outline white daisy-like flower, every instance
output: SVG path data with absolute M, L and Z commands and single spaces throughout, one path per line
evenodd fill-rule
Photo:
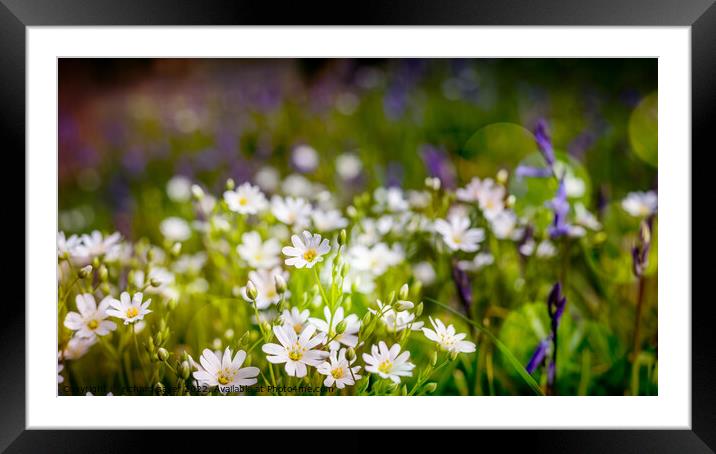
M 459 200 L 466 202 L 477 202 L 480 207 L 487 218 L 492 218 L 504 209 L 504 201 L 506 193 L 504 186 L 495 183 L 493 179 L 488 178 L 481 180 L 478 178 L 474 178 L 463 188 L 456 189 L 456 195 Z
M 227 205 L 230 210 L 242 214 L 246 214 L 250 215 L 258 213 L 266 208 L 268 204 L 265 196 L 258 187 L 246 182 L 241 185 L 234 190 L 228 190 L 224 192 L 223 197 Z
M 290 376 L 303 377 L 307 375 L 307 366 L 318 367 L 322 362 L 322 360 L 328 356 L 328 352 L 320 350 L 313 349 L 324 341 L 324 336 L 320 334 L 315 336 L 316 327 L 310 324 L 301 332 L 300 337 L 291 326 L 274 326 L 273 330 L 280 344 L 268 343 L 263 345 L 262 349 L 267 355 L 267 360 L 272 363 L 276 364 L 285 363 L 285 367 L 286 373 Z
M 409 209 L 409 203 L 405 198 L 402 189 L 398 187 L 388 187 L 390 188 L 379 187 L 374 192 L 374 198 L 376 202 L 375 211 L 401 212 Z
M 536 249 L 536 256 L 542 258 L 548 258 L 553 257 L 556 253 L 556 246 L 549 240 L 545 239 L 539 243 Z
M 319 232 L 329 232 L 348 226 L 348 220 L 342 216 L 341 212 L 337 210 L 329 210 L 325 211 L 316 209 L 311 214 L 313 225 Z
M 255 300 L 257 308 L 261 310 L 268 308 L 271 304 L 276 304 L 280 301 L 281 297 L 276 288 L 275 277 L 279 276 L 285 280 L 288 280 L 288 273 L 279 267 L 271 269 L 263 269 L 255 271 L 250 271 L 248 276 L 250 281 L 254 284 L 257 290 L 257 296 Z M 251 302 L 246 292 L 246 287 L 241 287 L 241 294 L 246 301 Z M 286 298 L 291 294 L 285 294 Z
M 303 231 L 301 235 L 292 235 L 291 239 L 293 246 L 285 246 L 282 250 L 283 254 L 290 257 L 284 261 L 286 265 L 293 266 L 297 268 L 311 268 L 317 263 L 323 261 L 323 255 L 327 254 L 331 248 L 328 239 L 322 239 L 321 234 L 312 234 L 307 231 Z
M 85 337 L 73 336 L 68 342 L 62 352 L 62 356 L 63 360 L 76 360 L 82 357 L 89 351 L 90 347 L 97 342 L 97 336 Z
M 190 179 L 184 176 L 178 175 L 171 178 L 168 182 L 166 188 L 167 194 L 172 201 L 179 202 L 185 202 L 190 200 L 192 193 L 191 186 L 192 188 L 192 183 Z
M 136 270 L 133 275 L 134 279 L 134 286 L 149 294 L 156 294 L 161 295 L 167 298 L 179 298 L 179 291 L 174 287 L 175 278 L 174 274 L 162 267 L 156 266 L 151 266 L 147 277 L 143 270 Z
M 516 215 L 513 211 L 507 210 L 503 210 L 492 218 L 489 219 L 490 225 L 492 231 L 498 239 L 508 239 L 516 241 L 520 239 L 524 233 L 524 229 L 518 226 L 518 220 Z
M 476 351 L 476 346 L 473 342 L 462 340 L 466 337 L 466 333 L 456 333 L 453 325 L 451 324 L 446 327 L 442 321 L 436 318 L 429 317 L 429 319 L 434 329 L 424 328 L 422 330 L 425 336 L 429 339 L 437 343 L 442 349 L 451 353 L 470 353 Z
M 318 372 L 327 376 L 323 382 L 324 386 L 331 387 L 335 385 L 338 389 L 343 389 L 346 385 L 353 386 L 356 380 L 362 378 L 358 373 L 362 366 L 352 366 L 356 358 L 349 362 L 346 357 L 346 349 L 342 348 L 339 350 L 331 350 L 328 361 L 324 362 L 317 367 Z
M 76 295 L 76 304 L 79 312 L 72 311 L 67 313 L 64 322 L 64 326 L 74 331 L 76 336 L 88 338 L 93 337 L 96 335 L 103 336 L 116 329 L 116 325 L 113 321 L 106 320 L 109 316 L 107 311 L 112 300 L 110 296 L 105 297 L 98 306 L 93 295 L 88 293 Z
M 319 160 L 318 154 L 315 149 L 307 145 L 299 145 L 292 151 L 292 159 L 293 163 L 299 171 L 306 172 L 313 171 L 318 166 Z
M 480 228 L 470 228 L 470 222 L 467 217 L 455 216 L 451 216 L 448 221 L 441 219 L 435 220 L 435 231 L 442 235 L 444 241 L 451 250 L 459 250 L 467 252 L 473 252 L 479 249 L 479 243 L 484 240 L 485 236 L 484 230 Z
M 365 370 L 369 372 L 377 374 L 383 378 L 388 378 L 397 384 L 400 383 L 400 377 L 405 376 L 407 377 L 412 376 L 412 371 L 415 367 L 414 363 L 409 362 L 410 352 L 406 351 L 400 353 L 401 348 L 399 344 L 395 344 L 388 348 L 384 341 L 380 341 L 377 347 L 375 344 L 371 348 L 371 354 L 364 353 L 363 358 L 366 364 Z
M 375 276 L 383 274 L 390 267 L 399 264 L 404 258 L 404 253 L 397 243 L 391 248 L 381 242 L 369 247 L 360 244 L 352 247 L 348 251 L 347 256 L 347 260 L 353 270 L 364 272 L 370 272 Z
M 428 261 L 424 261 L 418 263 L 413 266 L 413 274 L 422 284 L 426 285 L 430 285 L 435 281 L 436 277 L 436 273 L 434 268 Z
M 286 177 L 281 184 L 281 189 L 283 193 L 296 197 L 300 197 L 309 198 L 319 192 L 319 185 L 314 185 L 310 180 L 299 174 L 291 174 Z
M 270 192 L 274 192 L 277 188 L 279 184 L 280 180 L 280 176 L 278 171 L 274 167 L 268 166 L 264 166 L 258 170 L 254 176 L 254 181 L 262 190 Z
M 419 321 L 415 321 L 415 315 L 407 310 L 401 311 L 395 311 L 393 308 L 383 304 L 381 300 L 377 300 L 378 310 L 372 309 L 368 309 L 372 314 L 377 315 L 381 314 L 381 320 L 389 332 L 399 332 L 405 329 L 409 329 L 413 331 L 421 330 L 425 322 Z
M 80 244 L 80 238 L 76 235 L 72 235 L 66 239 L 65 232 L 57 232 L 57 251 L 58 257 L 68 256 L 71 257 L 75 255 L 77 246 Z
M 658 199 L 657 192 L 652 191 L 643 192 L 639 191 L 629 193 L 626 198 L 622 200 L 621 204 L 623 209 L 632 216 L 637 217 L 645 217 L 657 212 Z
M 271 200 L 271 210 L 274 216 L 281 222 L 285 224 L 298 227 L 308 225 L 312 209 L 311 205 L 304 199 L 299 197 L 287 197 L 283 198 L 279 196 L 273 196 Z
M 344 311 L 343 307 L 338 307 L 332 316 L 329 307 L 324 307 L 324 312 L 325 320 L 312 317 L 308 320 L 325 336 L 325 340 L 332 339 L 328 346 L 332 350 L 339 348 L 341 344 L 351 347 L 356 347 L 358 342 L 358 334 L 361 323 L 356 314 L 350 314 L 344 317 Z M 345 320 L 346 324 L 345 332 L 336 335 L 336 327 L 340 322 Z
M 278 240 L 271 238 L 263 242 L 259 233 L 255 231 L 247 232 L 242 235 L 242 243 L 237 246 L 237 251 L 240 257 L 246 261 L 250 267 L 261 269 L 270 268 L 274 267 L 280 263 L 279 253 L 282 248 Z
M 193 376 L 197 381 L 200 386 L 217 387 L 221 393 L 238 392 L 240 386 L 249 386 L 257 383 L 257 377 L 261 371 L 256 367 L 241 367 L 246 358 L 246 351 L 240 350 L 232 357 L 232 350 L 228 346 L 222 354 L 220 351 L 215 353 L 208 349 L 204 349 L 199 360 L 200 364 L 197 371 L 193 372 Z
M 140 292 L 135 293 L 131 299 L 128 292 L 122 292 L 119 300 L 115 299 L 111 300 L 110 304 L 112 308 L 107 310 L 108 315 L 123 319 L 125 325 L 141 320 L 143 320 L 144 316 L 152 312 L 148 307 L 151 302 L 151 298 L 144 302 L 142 302 L 144 295 Z
M 593 230 L 598 230 L 602 228 L 601 224 L 596 218 L 582 203 L 578 202 L 579 203 L 574 204 L 575 214 L 575 223 L 590 229 Z
M 345 153 L 336 157 L 335 163 L 337 172 L 342 179 L 347 180 L 351 180 L 357 177 L 361 172 L 363 165 L 359 157 L 352 153 Z
M 168 240 L 172 242 L 180 242 L 188 240 L 191 236 L 191 228 L 188 222 L 181 218 L 172 216 L 161 221 L 159 228 L 163 236 Z
M 172 268 L 176 273 L 185 274 L 196 274 L 200 273 L 207 261 L 207 256 L 206 252 L 201 251 L 194 254 L 185 254 L 179 257 L 173 264 Z
M 89 234 L 84 234 L 80 236 L 80 243 L 74 249 L 73 259 L 77 260 L 78 263 L 89 263 L 95 257 L 103 256 L 119 245 L 121 238 L 120 232 L 117 232 L 105 237 L 100 231 L 96 230 Z
M 302 311 L 295 307 L 290 310 L 285 309 L 281 315 L 281 322 L 284 327 L 289 327 L 293 329 L 296 334 L 300 334 L 305 328 L 308 324 L 309 315 L 310 315 L 309 311 L 306 309 Z
M 465 202 L 477 202 L 483 186 L 483 184 L 480 178 L 475 177 L 463 188 L 458 188 L 455 193 L 458 200 Z

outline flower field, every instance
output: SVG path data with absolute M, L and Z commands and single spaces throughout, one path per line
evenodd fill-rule
M 658 267 L 656 61 L 647 59 L 379 60 L 60 60 L 59 163 L 59 212 L 57 241 L 58 395 L 658 395 L 657 271 Z

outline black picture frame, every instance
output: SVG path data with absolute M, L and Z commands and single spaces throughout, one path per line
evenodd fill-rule
M 26 27 L 41 25 L 296 25 L 440 25 L 691 26 L 692 55 L 692 150 L 713 151 L 712 132 L 716 109 L 716 7 L 713 0 L 530 0 L 503 0 L 491 2 L 474 0 L 453 0 L 449 2 L 403 0 L 388 2 L 369 0 L 353 5 L 294 2 L 280 7 L 270 2 L 228 1 L 210 0 L 178 2 L 174 0 L 124 1 L 92 0 L 0 0 L 0 128 L 4 147 L 24 165 L 25 135 L 25 79 Z M 502 431 L 485 431 L 479 435 L 481 441 L 496 441 L 503 447 L 527 446 L 536 451 L 580 452 L 713 452 L 716 448 L 716 367 L 713 360 L 716 343 L 712 329 L 713 297 L 697 298 L 695 292 L 692 302 L 692 430 L 524 431 L 517 436 L 506 436 Z M 136 448 L 142 433 L 126 431 L 79 431 L 25 430 L 26 405 L 25 374 L 25 308 L 16 300 L 3 302 L 0 335 L 0 359 L 4 367 L 0 376 L 0 449 L 9 452 L 117 452 Z M 712 171 L 708 165 L 695 166 L 692 162 L 692 195 L 705 204 L 711 192 L 705 182 Z M 163 450 L 185 446 L 194 435 L 182 434 L 157 434 Z M 705 287 L 714 268 L 713 260 L 710 265 L 692 267 L 693 288 Z M 692 219 L 692 237 L 707 238 L 708 222 L 697 223 Z M 691 295 L 684 294 L 684 299 L 669 304 L 688 304 Z M 707 257 L 712 240 L 699 250 Z

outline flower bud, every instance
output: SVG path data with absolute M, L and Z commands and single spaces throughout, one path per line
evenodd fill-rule
M 370 312 L 366 312 L 361 321 L 362 326 L 367 326 L 371 321 L 372 317 L 372 313 Z
M 83 279 L 86 278 L 91 275 L 93 269 L 92 265 L 87 265 L 79 270 L 78 273 L 79 277 Z
M 346 320 L 343 320 L 337 324 L 335 330 L 336 330 L 336 334 L 340 334 L 344 333 L 347 327 L 347 323 Z
M 170 251 L 171 253 L 174 257 L 178 257 L 180 255 L 182 247 L 182 244 L 179 242 L 177 242 L 173 244 Z
M 262 326 L 262 329 L 267 333 L 272 333 L 272 328 L 271 324 L 267 321 L 264 321 L 261 326 Z
M 146 256 L 146 258 L 148 262 L 152 262 L 154 258 L 155 253 L 153 248 L 149 248 L 147 251 Z
M 157 352 L 157 357 L 158 357 L 160 361 L 164 362 L 168 359 L 169 355 L 169 353 L 165 348 L 161 347 L 160 347 Z
M 395 301 L 395 291 L 391 291 L 389 295 L 388 294 L 388 299 L 387 304 L 391 306 L 392 306 Z
M 496 179 L 499 184 L 504 185 L 505 185 L 509 176 L 509 172 L 505 169 L 500 169 L 497 174 Z
M 226 189 L 230 191 L 234 189 L 235 187 L 235 183 L 233 179 L 232 178 L 228 178 L 226 182 Z
M 197 201 L 202 200 L 204 196 L 204 192 L 202 188 L 198 185 L 194 183 L 191 187 L 191 191 L 193 196 Z
M 349 347 L 346 352 L 346 359 L 350 362 L 352 363 L 356 358 L 356 354 L 355 350 L 351 347 Z
M 212 346 L 214 350 L 220 350 L 222 347 L 222 342 L 220 338 L 215 338 L 212 343 Z
M 423 302 L 420 302 L 416 307 L 414 313 L 416 318 L 421 316 L 423 312 L 424 307 Z
M 411 309 L 415 306 L 414 305 L 411 301 L 405 300 L 398 300 L 397 304 L 396 305 L 399 311 L 403 311 Z
M 436 191 L 440 189 L 441 185 L 441 181 L 439 178 L 435 177 L 427 177 L 425 180 L 425 186 L 429 188 Z
M 105 265 L 101 265 L 98 271 L 98 273 L 99 277 L 102 282 L 106 282 L 108 278 L 108 270 L 106 266 Z
M 161 286 L 162 284 L 162 282 L 158 280 L 159 279 L 152 277 L 149 282 L 151 286 L 156 288 Z
M 424 391 L 427 393 L 432 393 L 436 391 L 437 387 L 437 383 L 435 382 L 428 382 L 424 387 Z
M 457 351 L 454 351 L 450 352 L 450 357 L 451 361 L 454 361 L 457 357 L 459 352 Z
M 407 387 L 404 383 L 403 386 L 401 388 L 401 395 L 403 396 L 407 396 L 408 392 Z
M 399 293 L 399 299 L 402 300 L 407 300 L 409 296 L 409 288 L 407 283 L 406 283 L 401 286 Z
M 255 301 L 258 295 L 258 291 L 257 288 L 254 283 L 250 280 L 249 280 L 246 286 L 246 294 L 248 298 L 252 301 Z
M 179 368 L 179 372 L 182 379 L 186 380 L 190 377 L 191 369 L 188 361 L 182 361 L 182 362 Z
M 437 362 L 438 358 L 438 352 L 434 350 L 431 355 L 430 360 L 430 364 L 433 366 L 435 366 Z
M 287 289 L 287 285 L 286 280 L 279 274 L 274 275 L 274 280 L 276 291 L 279 295 L 283 295 L 286 291 Z
M 155 395 L 161 396 L 164 395 L 165 391 L 165 387 L 161 382 L 157 382 L 154 386 L 153 390 Z
M 514 195 L 510 194 L 507 198 L 505 204 L 507 208 L 510 208 L 514 206 L 516 202 L 516 198 Z
M 345 245 L 347 240 L 347 234 L 346 229 L 341 229 L 339 236 L 339 245 Z

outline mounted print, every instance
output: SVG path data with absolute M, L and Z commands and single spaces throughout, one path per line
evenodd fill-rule
M 246 59 L 58 58 L 57 395 L 63 396 L 151 395 L 156 396 L 503 396 L 508 395 L 659 396 L 657 81 L 657 58 L 558 58 Z

